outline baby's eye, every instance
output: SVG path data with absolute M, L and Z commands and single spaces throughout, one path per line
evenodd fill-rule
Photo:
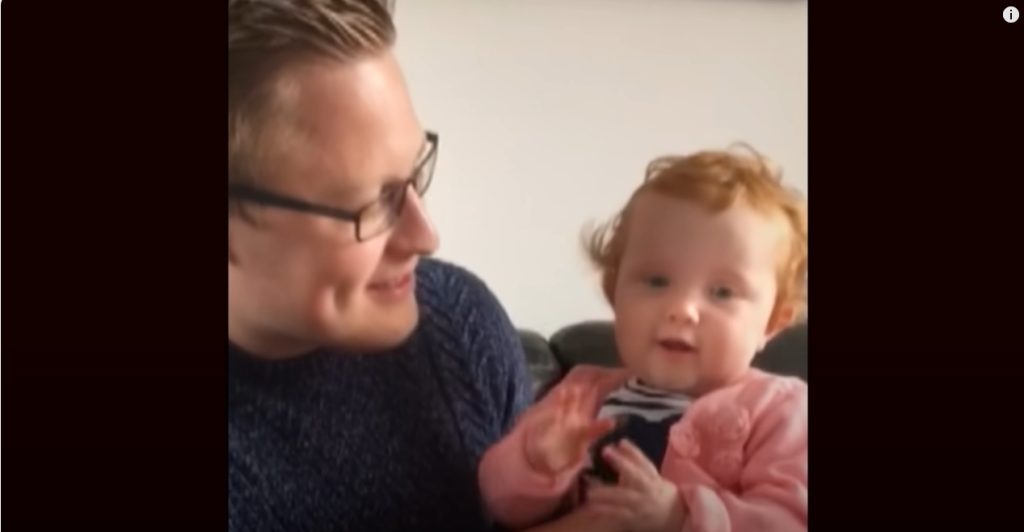
M 669 282 L 666 276 L 662 276 L 655 275 L 644 277 L 644 283 L 653 288 L 663 288 L 668 286 Z
M 726 300 L 730 299 L 735 295 L 732 289 L 726 286 L 722 285 L 718 285 L 710 288 L 709 292 L 712 299 L 721 300 Z

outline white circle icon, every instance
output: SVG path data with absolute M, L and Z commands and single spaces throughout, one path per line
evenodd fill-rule
M 1009 23 L 1015 23 L 1019 18 L 1019 10 L 1013 6 L 1009 6 L 1004 9 L 1003 14 L 1004 20 Z

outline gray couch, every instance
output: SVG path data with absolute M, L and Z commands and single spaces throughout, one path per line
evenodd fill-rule
M 558 331 L 548 339 L 531 330 L 521 329 L 519 333 L 526 353 L 528 365 L 533 381 L 535 397 L 539 398 L 576 364 L 591 364 L 609 367 L 619 366 L 612 323 L 608 321 L 587 321 L 568 326 Z M 788 329 L 774 338 L 754 360 L 754 366 L 770 372 L 795 376 L 807 381 L 807 322 L 802 322 Z

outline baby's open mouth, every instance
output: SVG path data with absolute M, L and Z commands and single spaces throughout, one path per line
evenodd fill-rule
M 664 349 L 670 351 L 684 353 L 694 352 L 695 350 L 694 346 L 687 341 L 676 339 L 659 340 L 659 345 Z

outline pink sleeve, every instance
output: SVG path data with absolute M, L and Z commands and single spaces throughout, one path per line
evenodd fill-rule
M 670 442 L 663 469 L 663 475 L 676 481 L 689 510 L 689 529 L 698 532 L 787 532 L 807 530 L 807 385 L 801 384 L 778 392 L 773 400 L 762 409 L 754 420 L 744 454 L 744 463 L 739 469 L 736 489 L 727 489 L 693 460 L 688 459 L 679 453 L 689 441 Z
M 519 528 L 530 526 L 553 514 L 563 501 L 583 464 L 567 470 L 555 477 L 534 471 L 526 460 L 524 450 L 524 424 L 520 423 L 504 438 L 485 453 L 479 467 L 479 481 L 483 499 L 493 517 L 505 526 Z M 533 409 L 544 408 L 540 404 Z
M 595 385 L 603 388 L 615 383 L 621 372 L 588 367 L 576 367 L 544 399 L 526 411 L 509 434 L 485 452 L 478 469 L 478 479 L 483 499 L 493 517 L 507 527 L 522 528 L 535 524 L 549 517 L 559 508 L 574 485 L 578 474 L 586 464 L 586 456 L 577 464 L 554 476 L 533 471 L 525 456 L 525 430 L 530 418 L 553 406 L 553 400 L 559 388 L 568 385 Z

